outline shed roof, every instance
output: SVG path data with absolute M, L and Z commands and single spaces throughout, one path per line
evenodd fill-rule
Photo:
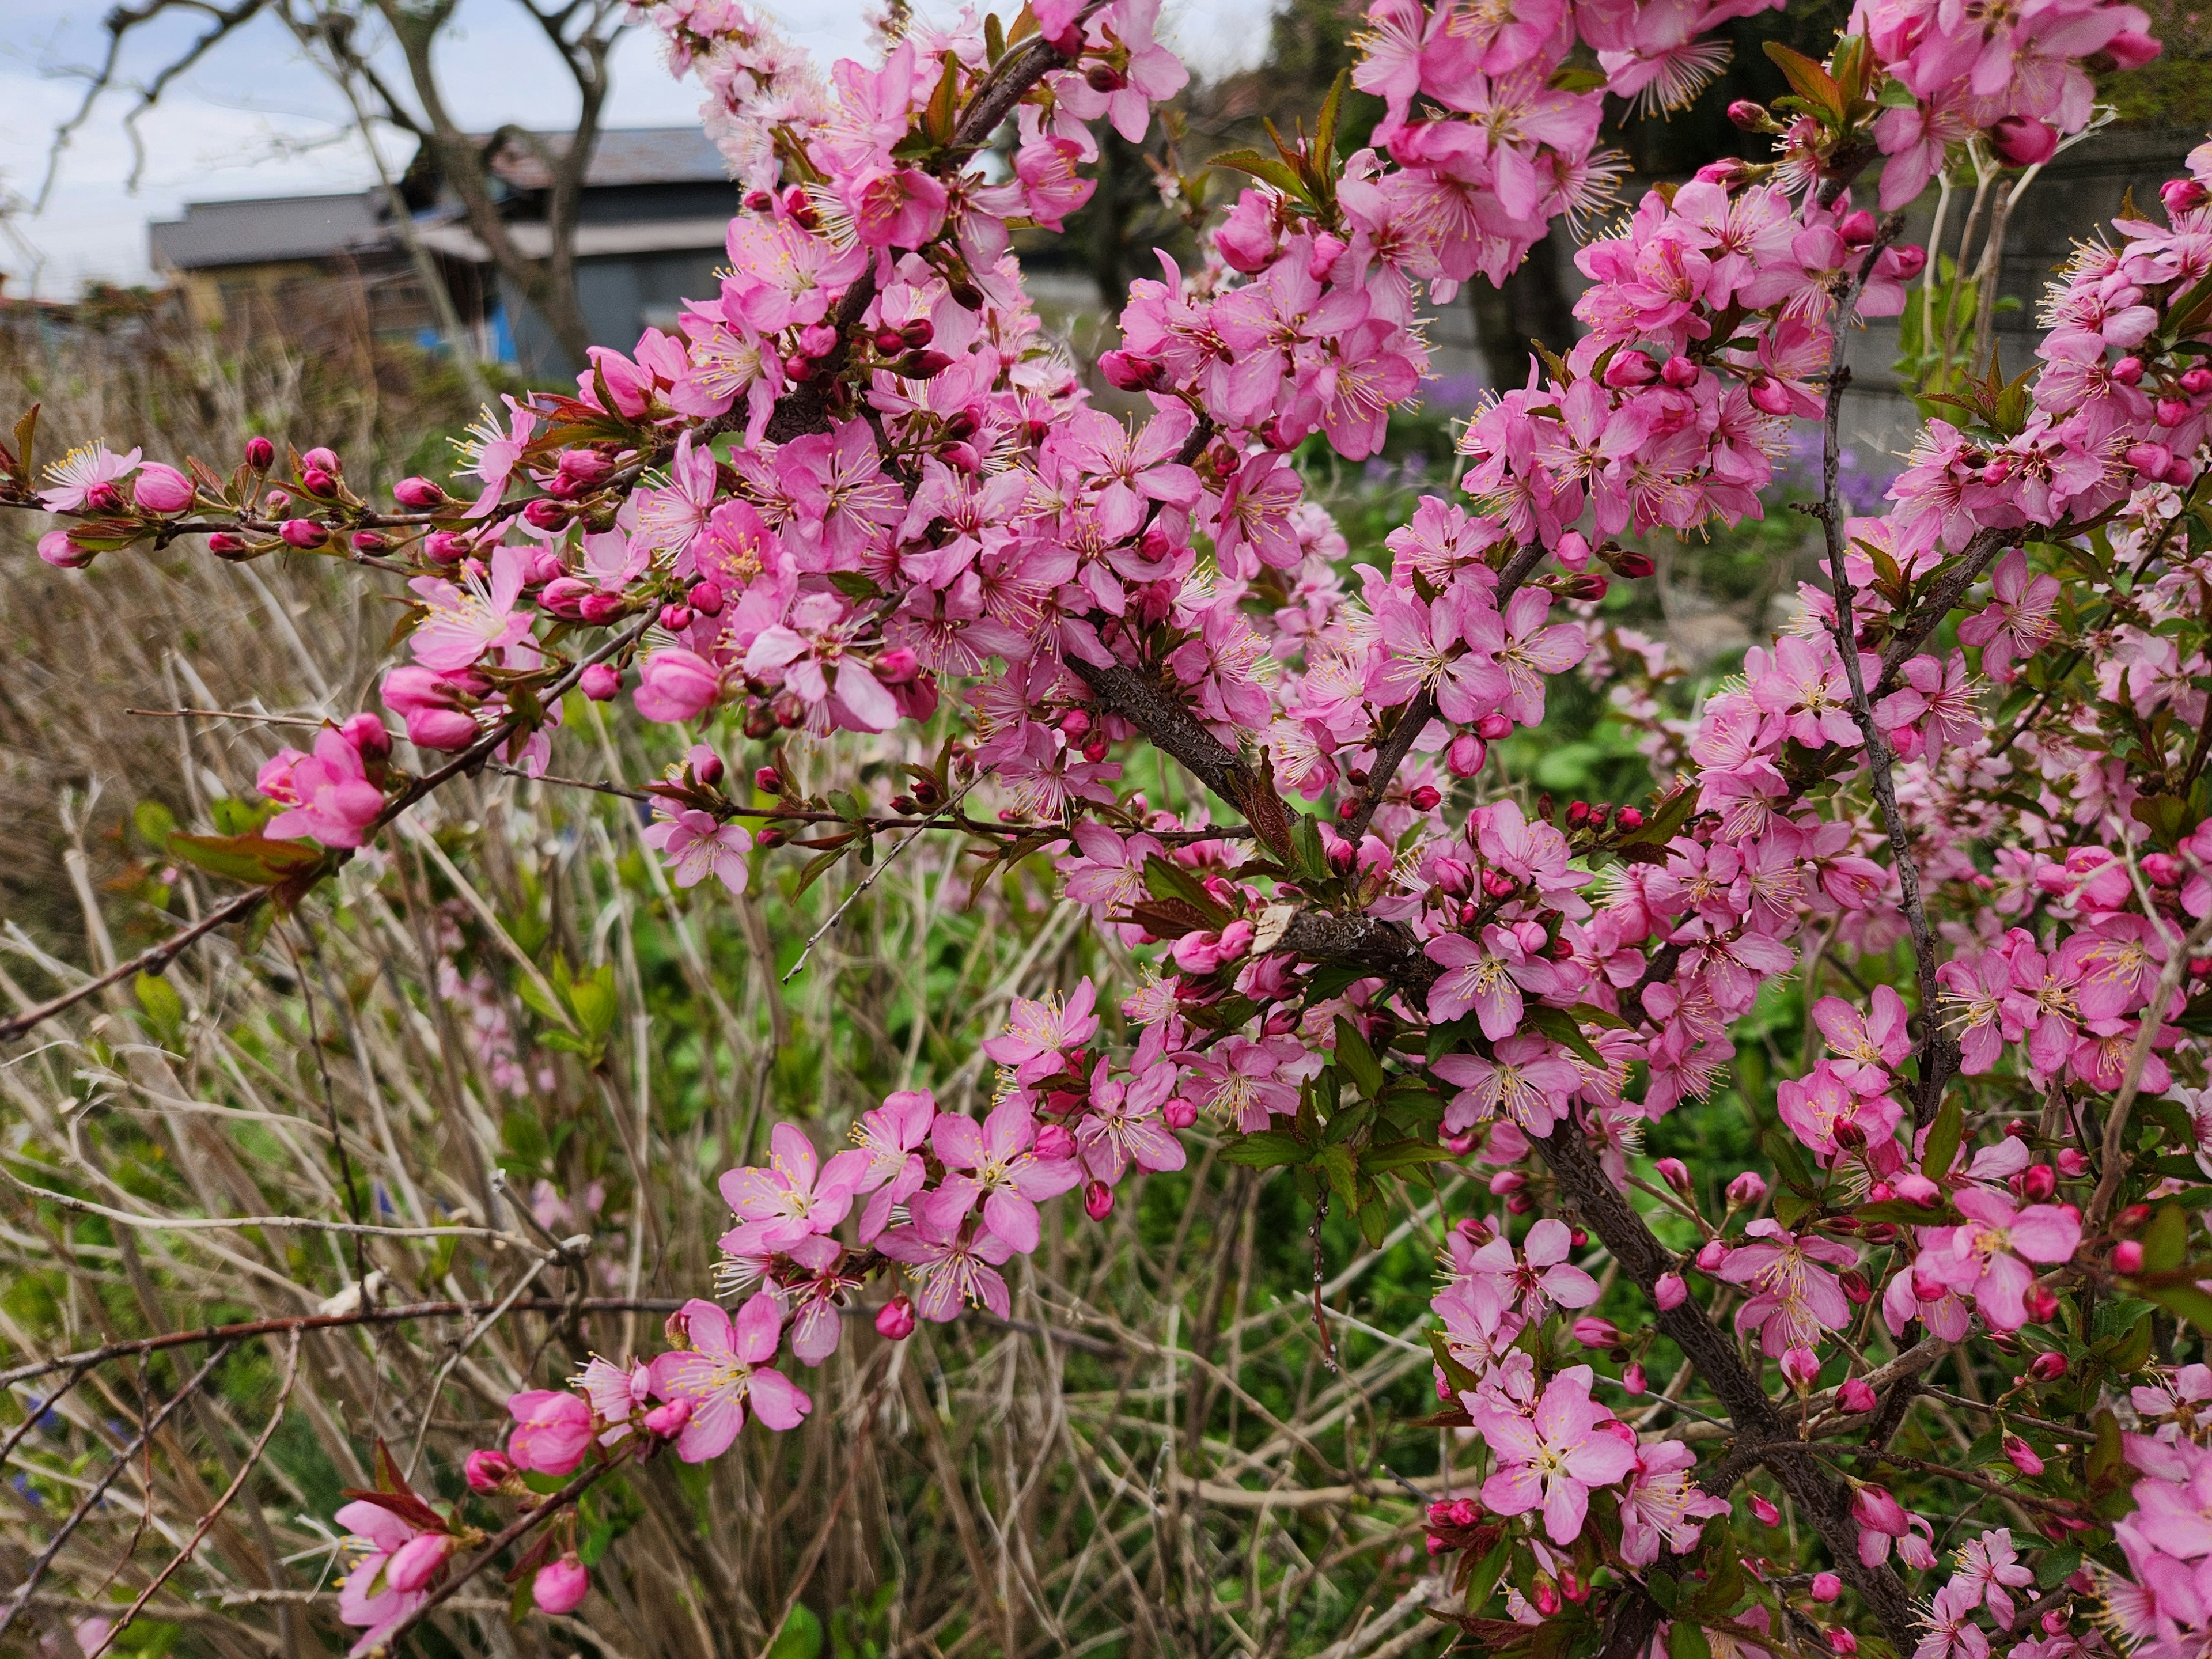
M 186 270 L 280 260 L 319 258 L 382 241 L 385 234 L 374 191 L 340 194 L 266 198 L 187 204 L 182 219 L 150 223 L 149 228 L 153 260 L 157 267 Z
M 699 126 L 613 129 L 600 132 L 586 177 L 586 187 L 729 181 L 728 167 L 722 155 Z M 543 161 L 532 148 L 509 137 L 492 161 L 493 172 L 512 186 L 523 190 L 546 189 L 552 180 Z M 533 135 L 556 154 L 564 152 L 573 135 L 566 132 L 543 132 Z

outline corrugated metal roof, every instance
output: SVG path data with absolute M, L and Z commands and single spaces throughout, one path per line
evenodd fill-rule
M 606 130 L 599 135 L 586 175 L 586 187 L 728 181 L 726 161 L 698 125 L 679 127 Z M 493 171 L 508 184 L 522 191 L 549 188 L 551 178 L 532 149 L 510 138 L 494 159 Z M 572 135 L 558 131 L 535 135 L 557 154 L 564 151 Z
M 247 263 L 327 258 L 355 247 L 379 244 L 385 237 L 372 191 L 347 194 L 270 198 L 188 204 L 181 220 L 153 222 L 148 226 L 154 264 L 158 267 L 188 270 Z

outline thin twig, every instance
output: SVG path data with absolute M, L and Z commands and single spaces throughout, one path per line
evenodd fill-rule
M 143 1589 L 85 1659 L 100 1659 L 123 1632 L 129 1628 L 152 1598 L 179 1568 L 190 1560 L 216 1521 L 234 1501 L 260 1461 L 284 1417 L 287 1405 L 296 1381 L 301 1337 L 295 1329 L 288 1342 L 284 1375 L 270 1418 L 226 1491 L 199 1520 L 190 1539 Z

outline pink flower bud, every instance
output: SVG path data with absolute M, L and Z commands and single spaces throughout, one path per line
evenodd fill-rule
M 590 1589 L 587 1572 L 575 1555 L 566 1555 L 542 1567 L 532 1580 L 532 1591 L 534 1602 L 539 1610 L 550 1615 L 562 1615 L 572 1612 L 583 1602 Z
M 422 550 L 425 557 L 435 563 L 448 566 L 459 563 L 472 550 L 469 537 L 459 532 L 439 531 L 431 532 L 423 539 Z
M 195 487 L 186 475 L 174 467 L 154 461 L 141 466 L 132 482 L 134 503 L 143 511 L 161 514 L 176 514 L 189 507 L 196 497 Z
M 1925 247 L 1916 244 L 1904 244 L 1894 246 L 1888 252 L 1887 258 L 1894 264 L 1894 274 L 1900 282 L 1910 283 L 1921 275 L 1927 264 L 1928 254 Z
M 1761 1524 L 1771 1527 L 1778 1524 L 1780 1518 L 1780 1512 L 1771 1501 L 1755 1492 L 1750 1495 L 1749 1504 L 1753 1516 Z
M 274 465 L 276 452 L 270 441 L 262 436 L 255 436 L 248 439 L 245 446 L 244 455 L 246 465 L 255 471 L 266 471 Z
M 2200 366 L 2186 370 L 2179 379 L 2182 388 L 2192 396 L 2200 396 L 2208 390 L 2212 390 L 2212 370 Z
M 1486 761 L 1486 746 L 1482 739 L 1474 734 L 1463 732 L 1454 737 L 1447 752 L 1446 767 L 1455 777 L 1463 779 L 1473 777 L 1481 771 Z
M 1762 374 L 1753 376 L 1748 384 L 1747 395 L 1753 406 L 1767 415 L 1785 416 L 1791 412 L 1792 400 L 1788 388 L 1779 381 Z
M 2032 1203 L 2047 1202 L 2055 1194 L 2057 1183 L 2056 1171 L 2048 1164 L 2038 1164 L 2030 1167 L 2021 1175 L 2021 1195 Z
M 73 540 L 67 530 L 58 528 L 44 532 L 36 545 L 40 560 L 54 567 L 67 569 L 82 568 L 90 565 L 96 555 L 93 550 L 86 549 Z M 210 550 L 215 551 L 236 550 L 216 548 L 214 544 L 222 538 L 219 535 L 210 537 Z M 237 549 L 242 549 L 244 544 L 231 537 Z
M 695 1407 L 690 1399 L 680 1399 L 667 1402 L 647 1412 L 644 1416 L 643 1424 L 647 1431 L 659 1438 L 672 1439 L 679 1435 L 690 1419 Z
M 1624 1391 L 1632 1396 L 1640 1396 L 1647 1391 L 1648 1384 L 1645 1372 L 1640 1363 L 1632 1363 L 1625 1368 L 1620 1382 Z
M 1848 246 L 1856 249 L 1864 248 L 1873 242 L 1877 234 L 1877 227 L 1874 214 L 1862 208 L 1844 216 L 1836 228 Z
M 1653 1293 L 1656 1304 L 1661 1311 L 1670 1311 L 1682 1305 L 1688 1298 L 1688 1288 L 1685 1278 L 1680 1273 L 1669 1272 L 1660 1276 L 1656 1282 Z
M 1858 1644 L 1854 1632 L 1841 1626 L 1831 1627 L 1827 1633 L 1827 1640 L 1832 1652 L 1839 1656 L 1855 1656 L 1858 1650 Z
M 2188 404 L 2181 399 L 2167 398 L 2159 399 L 2154 406 L 2154 417 L 2157 424 L 2162 427 L 2172 428 L 2179 425 L 2188 417 L 2190 411 Z
M 687 598 L 691 609 L 700 614 L 710 617 L 720 615 L 726 605 L 726 596 L 722 588 L 717 582 L 704 580 L 694 585 Z
M 1575 1340 L 1584 1346 L 1607 1350 L 1620 1344 L 1620 1332 L 1609 1319 L 1595 1316 L 1585 1316 L 1576 1319 L 1571 1329 Z
M 1624 831 L 1633 831 L 1640 829 L 1644 823 L 1644 816 L 1640 810 L 1633 807 L 1622 807 L 1614 817 L 1618 827 Z M 1649 571 L 1640 573 L 1649 574 Z
M 2145 366 L 2139 357 L 2130 355 L 2121 357 L 2111 367 L 2110 376 L 2114 381 L 2125 386 L 2134 386 L 2140 382 L 2145 371 Z
M 284 521 L 280 529 L 281 538 L 289 545 L 304 550 L 320 547 L 329 541 L 329 532 L 325 527 L 314 520 L 302 518 L 295 518 Z
M 579 601 L 577 608 L 580 618 L 587 623 L 602 626 L 622 613 L 626 601 L 622 594 L 595 590 L 586 595 Z
M 1784 1377 L 1794 1388 L 1802 1392 L 1808 1389 L 1817 1382 L 1820 1367 L 1819 1358 L 1810 1348 L 1795 1345 L 1786 1351 L 1780 1362 L 1780 1368 Z
M 1768 1189 L 1764 1178 L 1755 1171 L 1747 1170 L 1740 1174 L 1729 1183 L 1726 1192 L 1728 1204 L 1733 1208 L 1747 1208 L 1755 1206 L 1766 1196 Z
M 612 663 L 600 662 L 587 665 L 579 677 L 578 688 L 587 699 L 601 702 L 611 701 L 618 694 L 621 685 L 621 672 Z
M 319 469 L 310 466 L 303 470 L 301 480 L 301 486 L 309 493 L 319 496 L 326 496 L 336 493 L 337 483 L 333 475 Z
M 1199 1109 L 1195 1103 L 1180 1097 L 1170 1099 L 1162 1109 L 1163 1121 L 1170 1128 L 1178 1131 L 1188 1129 L 1195 1122 L 1199 1115 Z
M 1344 240 L 1330 233 L 1324 232 L 1316 236 L 1312 252 L 1308 262 L 1308 275 L 1315 282 L 1325 281 L 1328 273 L 1349 245 Z
M 2039 1476 L 2045 1470 L 2045 1462 L 2018 1434 L 2007 1434 L 2002 1439 L 2002 1448 L 2006 1456 L 2022 1474 L 2031 1477 Z
M 1557 1615 L 1561 1605 L 1561 1599 L 1556 1588 L 1552 1583 L 1540 1578 L 1534 1586 L 1532 1600 L 1539 1613 L 1546 1620 Z
M 1666 385 L 1675 389 L 1684 389 L 1696 384 L 1702 372 L 1698 366 L 1686 356 L 1678 354 L 1670 357 L 1661 368 L 1661 377 Z
M 1679 1194 L 1687 1195 L 1692 1191 L 1693 1186 L 1690 1172 L 1681 1160 L 1671 1158 L 1662 1158 L 1656 1161 L 1655 1169 L 1667 1185 Z
M 662 605 L 658 620 L 661 628 L 671 633 L 681 633 L 689 629 L 693 621 L 692 614 L 688 606 L 672 603 Z
M 1607 365 L 1602 377 L 1605 385 L 1614 390 L 1627 390 L 1649 383 L 1657 376 L 1657 369 L 1645 352 L 1630 349 L 1619 352 Z
M 348 718 L 339 727 L 340 735 L 367 761 L 380 762 L 389 757 L 392 747 L 392 735 L 380 719 L 372 714 L 364 712 Z
M 434 508 L 446 502 L 448 498 L 444 489 L 428 478 L 417 475 L 404 478 L 393 486 L 393 497 L 399 505 L 410 510 L 421 511 Z
M 1045 1162 L 1061 1162 L 1073 1156 L 1076 1150 L 1075 1139 L 1063 1124 L 1051 1123 L 1043 1126 L 1037 1130 L 1031 1150 L 1035 1157 Z
M 1741 129 L 1748 131 L 1758 131 L 1771 125 L 1771 118 L 1763 106 L 1751 100 L 1739 99 L 1729 102 L 1726 111 L 1727 118 Z
M 336 453 L 328 447 L 320 446 L 312 448 L 301 457 L 301 464 L 303 470 L 315 470 L 334 476 L 343 471 L 342 465 Z
M 2064 1354 L 2056 1351 L 2047 1351 L 2036 1355 L 2027 1366 L 2028 1375 L 2036 1381 L 2048 1382 L 2063 1377 L 2069 1370 L 2069 1361 Z
M 921 661 L 916 653 L 908 647 L 895 647 L 880 653 L 874 665 L 877 678 L 889 685 L 909 683 L 921 671 Z
M 2047 1286 L 2040 1284 L 2031 1284 L 2022 1293 L 2023 1303 L 2030 1323 L 2045 1323 L 2055 1318 L 2059 1311 L 2059 1303 L 2056 1293 Z
M 2142 1271 L 2144 1259 L 2144 1250 L 2142 1243 L 2136 1240 L 2126 1240 L 2115 1246 L 2112 1254 L 2112 1264 L 2115 1271 L 2124 1274 L 2134 1274 Z
M 1846 1411 L 1856 1413 L 1871 1413 L 1878 1407 L 1878 1398 L 1869 1384 L 1863 1378 L 1853 1377 L 1844 1382 L 1838 1391 L 1839 1402 Z
M 1085 1187 L 1083 1205 L 1086 1214 L 1093 1222 L 1102 1222 L 1112 1214 L 1115 1201 L 1112 1189 L 1101 1181 L 1093 1180 Z
M 1989 133 L 1992 147 L 2006 163 L 2018 167 L 2037 166 L 2048 161 L 2057 152 L 2060 137 L 2056 130 L 2044 122 L 2031 117 L 2012 115 L 2001 118 Z
M 1517 1170 L 1503 1170 L 1493 1174 L 1488 1183 L 1488 1189 L 1493 1196 L 1516 1193 L 1526 1185 L 1527 1176 Z
M 1699 1249 L 1695 1258 L 1696 1266 L 1702 1271 L 1711 1274 L 1728 1259 L 1729 1249 L 1723 1241 L 1715 1238 L 1707 1241 Z
M 453 1540 L 443 1532 L 424 1532 L 410 1539 L 387 1559 L 384 1575 L 391 1589 L 406 1595 L 422 1589 L 437 1576 L 451 1550 Z
M 1832 1603 L 1840 1597 L 1843 1587 L 1841 1578 L 1831 1571 L 1814 1574 L 1810 1585 L 1810 1594 L 1814 1601 L 1824 1604 Z
M 1165 382 L 1166 367 L 1159 362 L 1121 349 L 1103 353 L 1098 360 L 1098 368 L 1109 385 L 1120 390 L 1133 392 L 1152 389 Z
M 899 1294 L 885 1304 L 875 1317 L 875 1328 L 881 1335 L 890 1340 L 903 1340 L 914 1332 L 916 1322 L 913 1305 L 906 1296 Z
M 514 1474 L 514 1465 L 505 1455 L 495 1450 L 480 1449 L 470 1452 L 465 1464 L 465 1478 L 471 1490 L 480 1494 L 489 1494 L 496 1491 Z
M 2207 198 L 2206 187 L 2193 179 L 2175 179 L 2167 181 L 2160 186 L 2160 196 L 2170 216 L 2190 211 L 2202 204 Z

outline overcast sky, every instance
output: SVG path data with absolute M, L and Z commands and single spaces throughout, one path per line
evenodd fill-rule
M 373 183 L 374 167 L 339 100 L 273 21 L 258 21 L 220 45 L 139 121 L 144 163 L 135 194 L 128 186 L 135 158 L 122 118 L 136 100 L 119 91 L 105 99 L 64 154 L 44 210 L 28 212 L 46 176 L 51 136 L 82 100 L 81 70 L 99 61 L 106 6 L 87 0 L 0 0 L 10 26 L 0 43 L 0 107 L 11 112 L 0 131 L 0 204 L 17 204 L 0 219 L 0 268 L 9 292 L 72 296 L 88 278 L 137 283 L 148 278 L 146 222 L 174 216 L 186 200 L 348 191 Z M 440 47 L 447 95 L 459 118 L 478 131 L 511 121 L 541 128 L 563 127 L 574 118 L 574 91 L 552 51 L 512 0 L 464 0 L 459 22 Z M 605 122 L 611 126 L 678 125 L 696 118 L 696 84 L 674 82 L 662 67 L 653 32 L 641 27 L 619 44 Z M 1255 62 L 1265 44 L 1267 0 L 1170 0 L 1168 29 L 1192 62 L 1217 71 Z M 864 0 L 777 0 L 769 8 L 823 64 L 865 51 Z M 143 29 L 123 62 L 124 80 L 149 77 L 199 33 L 200 20 L 180 15 Z M 401 135 L 382 134 L 386 157 L 396 170 L 410 151 Z M 941 16 L 954 9 L 942 0 L 922 0 L 920 10 Z

